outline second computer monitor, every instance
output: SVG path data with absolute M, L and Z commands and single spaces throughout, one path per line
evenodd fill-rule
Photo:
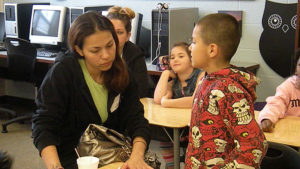
M 32 15 L 30 27 L 30 31 L 29 38 L 31 43 L 41 44 L 52 45 L 58 45 L 58 44 L 63 42 L 64 38 L 64 31 L 66 12 L 66 7 L 62 6 L 40 5 L 34 5 L 32 11 Z

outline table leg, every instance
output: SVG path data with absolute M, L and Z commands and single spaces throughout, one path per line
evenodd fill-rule
M 179 129 L 177 128 L 173 128 L 173 138 L 174 144 L 173 142 L 174 147 L 173 145 L 174 149 L 174 169 L 180 169 L 180 146 L 179 139 L 180 141 Z

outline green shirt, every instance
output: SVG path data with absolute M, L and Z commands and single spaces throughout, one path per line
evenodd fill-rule
M 102 120 L 102 124 L 103 123 L 107 120 L 108 115 L 107 108 L 108 92 L 106 88 L 103 85 L 99 84 L 93 80 L 93 79 L 90 75 L 85 64 L 84 59 L 78 59 L 80 65 L 84 75 L 85 80 L 87 84 L 93 99 L 95 105 Z

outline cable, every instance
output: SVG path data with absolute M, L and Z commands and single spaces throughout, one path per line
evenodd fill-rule
M 162 18 L 163 20 L 162 14 L 162 10 L 167 10 L 168 8 L 168 4 L 164 3 L 158 3 L 157 7 L 158 9 L 158 16 L 157 31 L 157 46 L 154 60 L 152 54 L 151 57 L 151 64 L 153 64 L 153 63 L 160 55 L 161 44 L 160 37 L 160 33 L 162 29 Z

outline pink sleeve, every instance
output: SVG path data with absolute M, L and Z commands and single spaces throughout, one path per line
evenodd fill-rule
M 266 99 L 267 104 L 266 105 L 260 113 L 259 116 L 258 121 L 260 124 L 263 119 L 268 119 L 275 123 L 279 120 L 277 119 L 283 118 L 287 110 L 287 109 L 291 95 L 291 93 L 293 86 L 290 81 L 290 79 L 287 79 L 287 80 L 277 87 L 275 96 L 271 96 Z

